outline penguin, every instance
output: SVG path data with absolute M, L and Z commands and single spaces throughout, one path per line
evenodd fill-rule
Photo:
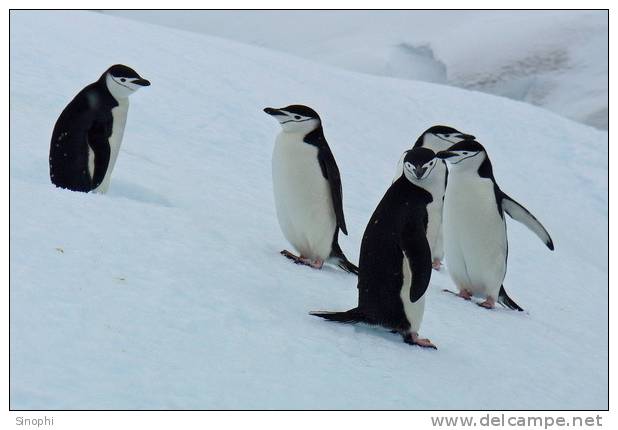
M 281 254 L 299 264 L 303 264 L 320 270 L 326 260 L 330 260 L 347 272 L 358 274 L 358 268 L 345 257 L 338 243 L 339 230 L 348 235 L 343 210 L 341 177 L 335 159 L 324 136 L 321 120 L 316 111 L 304 105 L 291 105 L 280 109 L 268 107 L 263 111 L 274 117 L 280 124 L 282 129 L 276 139 L 272 157 L 272 178 L 277 217 L 284 236 L 301 255 L 297 256 L 284 249 Z
M 434 199 L 432 203 L 428 206 L 428 214 L 429 220 L 427 230 L 427 236 L 432 252 L 432 268 L 438 272 L 441 268 L 444 257 L 442 225 L 443 198 L 446 189 L 448 173 L 445 162 L 441 159 L 438 164 L 434 169 L 432 176 L 431 187 L 430 191 Z M 450 146 L 463 140 L 472 139 L 476 137 L 461 132 L 452 127 L 440 125 L 435 125 L 424 131 L 418 138 L 413 146 L 414 148 L 421 147 L 427 148 L 437 152 L 448 149 Z M 404 152 L 399 161 L 396 170 L 394 181 L 401 176 L 403 172 L 403 160 L 406 153 Z
M 49 156 L 50 181 L 58 187 L 81 192 L 107 192 L 122 139 L 128 111 L 128 96 L 144 86 L 150 86 L 149 82 L 128 66 L 117 64 L 107 69 L 98 80 L 82 89 L 64 109 L 57 120 L 52 135 Z
M 448 150 L 437 153 L 437 158 L 447 160 L 449 171 L 449 178 L 445 196 L 443 225 L 445 242 L 445 255 L 448 262 L 449 274 L 459 290 L 458 296 L 468 300 L 473 296 L 479 296 L 486 299 L 478 305 L 490 309 L 494 308 L 496 301 L 505 307 L 520 311 L 524 311 L 514 300 L 509 297 L 503 285 L 507 267 L 508 240 L 504 213 L 523 224 L 539 237 L 550 250 L 554 251 L 554 244 L 548 232 L 538 220 L 524 207 L 501 190 L 494 177 L 491 163 L 487 153 L 483 146 L 475 140 L 466 140 L 451 146 Z
M 375 210 L 366 227 L 361 244 L 358 279 L 358 306 L 345 312 L 313 312 L 309 314 L 329 320 L 346 323 L 364 323 L 381 326 L 401 335 L 405 343 L 437 349 L 428 339 L 420 338 L 418 333 L 423 319 L 425 303 L 425 294 L 431 278 L 431 252 L 426 235 L 428 219 L 427 207 L 432 201 L 432 195 L 425 186 L 440 162 L 429 148 L 418 147 L 406 152 L 403 162 L 403 175 L 392 183 Z

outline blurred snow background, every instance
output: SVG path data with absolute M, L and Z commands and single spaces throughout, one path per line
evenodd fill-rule
M 107 11 L 112 14 L 221 37 L 278 50 L 315 61 L 369 74 L 445 84 L 507 97 L 540 106 L 577 121 L 607 130 L 608 119 L 608 11 Z

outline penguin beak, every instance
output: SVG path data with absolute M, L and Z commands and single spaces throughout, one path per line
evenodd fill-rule
M 454 152 L 445 151 L 441 151 L 436 154 L 436 156 L 437 158 L 442 159 L 446 159 L 455 156 L 459 155 L 458 154 Z
M 280 110 L 275 108 L 267 107 L 263 109 L 264 112 L 272 116 L 285 116 L 287 115 Z
M 151 85 L 149 81 L 145 79 L 141 78 L 136 80 L 135 80 L 131 82 L 131 83 L 142 86 L 149 86 Z
M 416 166 L 415 169 L 415 174 L 418 179 L 421 179 L 426 171 L 426 169 L 421 166 Z

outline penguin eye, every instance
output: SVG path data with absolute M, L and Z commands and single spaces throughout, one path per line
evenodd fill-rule
M 463 155 L 467 155 L 469 153 L 464 151 L 463 154 Z
M 120 82 L 124 82 L 127 80 L 124 78 L 119 79 L 122 81 Z
M 444 136 L 445 138 L 449 138 L 450 136 L 450 134 L 445 134 Z
M 301 116 L 297 115 L 296 114 L 294 118 L 298 120 L 301 119 Z

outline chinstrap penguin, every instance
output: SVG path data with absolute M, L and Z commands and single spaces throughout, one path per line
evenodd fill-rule
M 128 96 L 144 86 L 149 86 L 150 82 L 139 75 L 132 69 L 123 65 L 114 65 L 105 71 L 98 80 L 82 89 L 65 108 L 56 122 L 51 139 L 49 158 L 50 176 L 51 182 L 58 187 L 84 192 L 94 191 L 105 193 L 108 189 L 114 167 L 121 143 L 128 111 Z
M 458 296 L 468 300 L 473 296 L 479 296 L 486 299 L 478 305 L 492 309 L 497 301 L 509 309 L 524 310 L 507 295 L 503 285 L 507 267 L 508 243 L 504 212 L 523 224 L 539 237 L 550 250 L 554 250 L 554 244 L 549 234 L 539 221 L 525 208 L 502 191 L 495 180 L 490 160 L 483 146 L 474 140 L 466 140 L 451 146 L 448 150 L 439 152 L 436 157 L 447 160 L 449 171 L 449 179 L 445 197 L 443 226 L 444 230 L 445 250 L 449 274 L 459 290 Z
M 444 257 L 442 223 L 443 201 L 444 195 L 446 188 L 448 172 L 444 161 L 438 159 L 439 163 L 434 169 L 431 176 L 431 184 L 425 184 L 425 188 L 430 191 L 433 197 L 433 201 L 428 207 L 428 218 L 427 237 L 432 253 L 432 267 L 436 270 L 440 270 Z M 430 149 L 436 153 L 447 149 L 454 144 L 466 139 L 474 139 L 474 136 L 463 133 L 451 127 L 440 125 L 435 125 L 424 131 L 418 138 L 413 146 L 414 148 L 421 147 Z M 398 163 L 394 180 L 398 179 L 403 174 L 403 160 L 406 154 L 405 151 Z
M 338 243 L 339 230 L 348 235 L 343 210 L 341 175 L 324 135 L 320 117 L 313 109 L 302 105 L 291 105 L 280 109 L 267 107 L 263 110 L 278 121 L 282 129 L 275 141 L 272 159 L 272 172 L 274 196 L 278 221 L 284 236 L 301 255 L 297 256 L 286 250 L 280 253 L 298 264 L 304 264 L 316 268 L 321 268 L 326 260 L 330 260 L 346 271 L 357 274 L 359 269 L 345 257 Z
M 431 194 L 424 186 L 440 161 L 430 149 L 418 147 L 406 152 L 403 162 L 403 175 L 394 181 L 376 208 L 365 230 L 361 245 L 358 280 L 359 299 L 357 307 L 345 312 L 314 312 L 310 314 L 330 320 L 347 323 L 362 322 L 387 328 L 402 335 L 404 342 L 430 348 L 437 348 L 427 339 L 420 338 L 418 334 L 424 313 L 425 295 L 431 276 L 431 253 L 426 236 L 426 229 L 428 220 L 427 206 L 432 200 Z

